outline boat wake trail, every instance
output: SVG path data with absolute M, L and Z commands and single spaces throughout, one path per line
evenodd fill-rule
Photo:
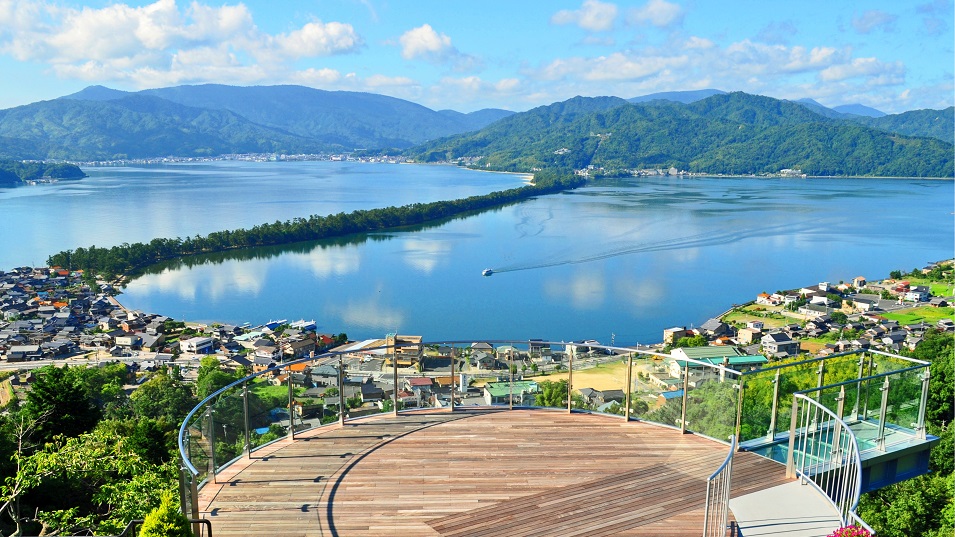
M 493 268 L 493 274 L 539 269 L 567 265 L 588 263 L 631 254 L 684 249 L 733 243 L 747 238 L 786 235 L 810 231 L 818 228 L 818 224 L 805 223 L 798 225 L 784 224 L 773 226 L 727 232 L 712 232 L 638 243 L 590 255 L 573 258 L 568 258 L 522 264 L 515 264 Z

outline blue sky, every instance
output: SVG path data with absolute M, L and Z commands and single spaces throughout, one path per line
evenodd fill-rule
M 952 0 L 881 1 L 817 0 L 649 0 L 612 2 L 599 0 L 298 0 L 105 2 L 0 0 L 0 109 L 58 97 L 95 84 L 126 90 L 204 83 L 243 85 L 299 84 L 327 90 L 369 91 L 407 99 L 435 109 L 449 108 L 465 112 L 493 106 L 518 111 L 578 96 L 612 95 L 628 98 L 653 92 L 713 88 L 791 99 L 810 97 L 829 107 L 857 102 L 891 113 L 921 108 L 942 108 L 953 105 L 955 7 Z

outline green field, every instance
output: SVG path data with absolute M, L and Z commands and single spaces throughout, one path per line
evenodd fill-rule
M 928 306 L 922 306 L 920 307 L 903 309 L 893 312 L 881 314 L 887 319 L 898 321 L 901 325 L 914 324 L 923 321 L 932 324 L 936 323 L 939 319 L 952 319 L 955 314 L 955 308 L 951 307 L 943 307 L 939 308 Z
M 746 307 L 735 310 L 728 314 L 722 317 L 721 321 L 729 324 L 734 323 L 740 323 L 744 324 L 751 321 L 762 321 L 766 327 L 774 328 L 784 326 L 793 321 L 779 313 L 782 307 L 776 306 L 772 307 L 759 305 L 754 304 Z
M 288 395 L 288 386 L 275 386 L 271 385 L 266 382 L 259 382 L 261 383 L 256 383 L 250 387 L 250 391 L 258 396 L 272 399 L 284 397 L 287 399 Z M 293 388 L 295 397 L 299 397 L 305 391 L 302 387 Z

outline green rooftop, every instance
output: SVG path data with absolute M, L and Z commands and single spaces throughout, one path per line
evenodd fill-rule
M 533 381 L 514 381 L 512 390 L 507 382 L 493 382 L 485 384 L 485 388 L 492 397 L 503 397 L 509 395 L 510 393 L 519 394 L 522 392 L 527 393 L 536 393 L 538 390 L 538 384 Z

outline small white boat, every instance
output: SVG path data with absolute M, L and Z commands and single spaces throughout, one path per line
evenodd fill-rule
M 489 276 L 493 274 L 493 270 L 489 268 L 487 268 L 482 271 L 482 276 Z

